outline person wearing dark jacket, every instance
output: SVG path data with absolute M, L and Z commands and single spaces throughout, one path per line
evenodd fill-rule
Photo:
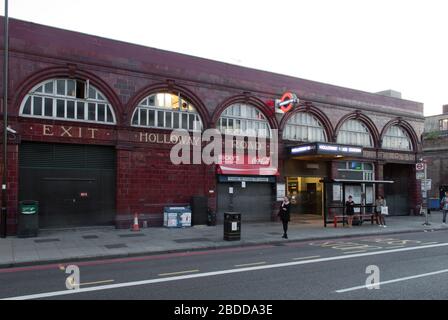
M 283 224 L 283 227 L 284 233 L 282 237 L 283 238 L 288 239 L 287 232 L 288 227 L 288 223 L 290 220 L 290 204 L 289 199 L 288 197 L 284 197 L 284 199 L 281 205 L 278 215 L 280 218 Z
M 346 212 L 348 224 L 349 227 L 352 227 L 353 225 L 354 207 L 355 204 L 351 195 L 349 195 L 348 200 L 345 205 L 346 207 Z

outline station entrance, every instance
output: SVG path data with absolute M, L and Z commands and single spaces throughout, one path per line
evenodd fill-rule
M 318 215 L 323 216 L 323 184 L 321 183 L 322 177 L 286 177 L 287 187 L 287 194 L 291 200 L 291 214 L 295 214 Z

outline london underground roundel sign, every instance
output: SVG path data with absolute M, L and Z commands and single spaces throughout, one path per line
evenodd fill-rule
M 297 96 L 293 93 L 289 92 L 285 92 L 280 100 L 279 106 L 281 110 L 285 113 L 291 110 L 298 101 L 298 100 Z

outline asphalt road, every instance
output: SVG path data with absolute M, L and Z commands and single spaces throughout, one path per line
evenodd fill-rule
M 397 299 L 448 299 L 448 232 L 438 231 L 309 242 L 294 242 L 286 241 L 281 245 L 269 245 L 168 254 L 110 260 L 81 262 L 77 264 L 80 271 L 80 290 L 66 290 L 67 264 L 0 269 L 0 298 L 39 299 L 138 299 L 165 300 L 246 300 L 359 299 L 386 300 Z M 372 283 L 373 278 L 380 289 L 369 289 L 364 286 Z

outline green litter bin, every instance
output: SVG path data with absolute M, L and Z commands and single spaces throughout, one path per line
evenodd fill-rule
M 33 237 L 37 237 L 38 233 L 38 217 L 39 205 L 38 201 L 31 200 L 19 201 L 19 206 L 18 237 L 21 238 Z

